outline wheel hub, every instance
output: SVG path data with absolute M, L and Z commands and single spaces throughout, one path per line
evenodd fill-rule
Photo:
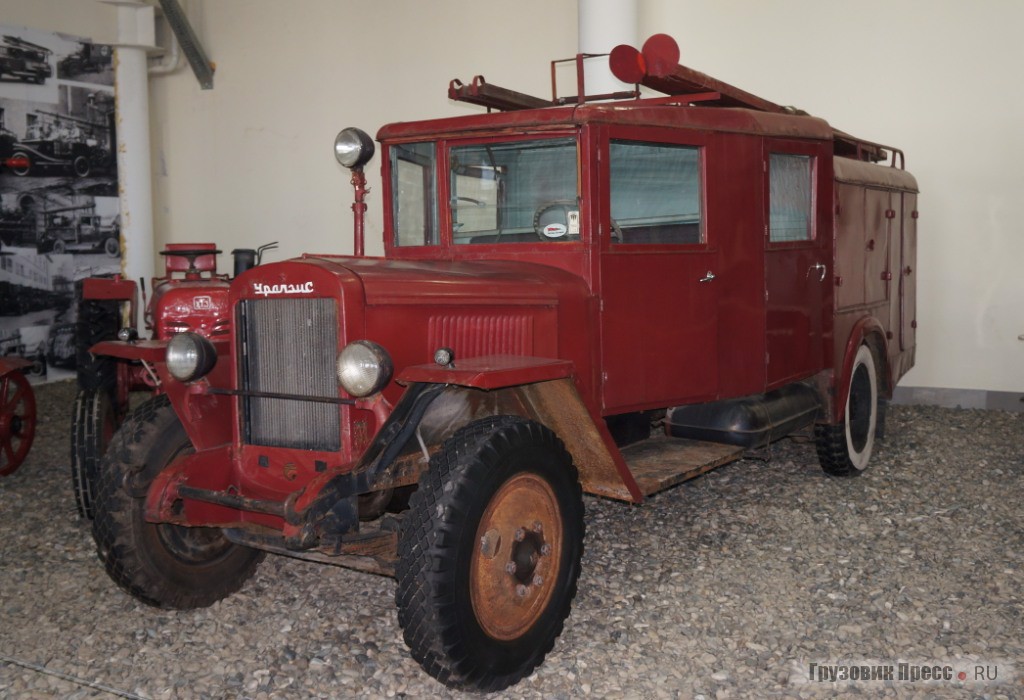
M 519 637 L 535 623 L 549 603 L 554 592 L 560 566 L 559 557 L 555 554 L 561 551 L 563 539 L 561 516 L 556 497 L 547 481 L 533 474 L 525 473 L 517 475 L 505 483 L 491 499 L 480 522 L 471 566 L 470 593 L 477 620 L 488 635 L 498 640 L 510 640 Z

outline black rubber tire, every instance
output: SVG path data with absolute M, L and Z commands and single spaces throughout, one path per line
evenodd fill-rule
M 192 449 L 191 443 L 165 395 L 157 395 L 130 414 L 116 434 L 99 467 L 94 502 L 93 533 L 99 557 L 111 578 L 125 591 L 147 604 L 164 608 L 187 609 L 208 606 L 236 591 L 251 577 L 264 556 L 264 552 L 228 542 L 219 529 L 148 523 L 144 516 L 146 493 L 154 478 L 178 456 Z
M 103 390 L 114 396 L 117 379 L 117 360 L 107 357 L 95 357 L 88 351 L 97 343 L 104 340 L 115 340 L 120 326 L 120 317 L 119 302 L 111 300 L 82 300 L 82 282 L 75 282 L 75 299 L 77 306 L 77 319 L 75 331 L 77 380 L 80 390 Z
M 78 156 L 73 159 L 72 168 L 75 175 L 83 178 L 88 176 L 91 171 L 91 165 L 88 159 L 84 156 Z
M 66 244 L 62 239 L 58 238 L 54 242 L 52 248 L 52 252 L 57 255 L 61 255 L 66 253 Z
M 99 464 L 118 426 L 118 416 L 110 396 L 106 391 L 87 390 L 78 392 L 73 408 L 71 439 L 71 471 L 77 511 L 82 518 L 91 520 L 94 516 L 93 503 Z
M 878 402 L 878 410 L 875 431 L 875 436 L 876 440 L 884 440 L 886 435 L 886 422 L 890 400 L 881 397 Z
M 45 354 L 41 352 L 33 356 L 31 356 L 24 358 L 32 361 L 32 365 L 27 369 L 27 373 L 31 376 L 36 377 L 44 377 L 47 373 L 47 367 Z
M 843 477 L 858 476 L 866 469 L 873 449 L 879 417 L 879 401 L 877 364 L 870 346 L 861 345 L 855 356 L 843 422 L 837 425 L 815 425 L 815 441 L 820 465 L 828 475 Z
M 110 237 L 104 240 L 102 248 L 104 253 L 109 257 L 115 258 L 120 256 L 120 244 L 117 238 L 113 237 Z
M 541 663 L 560 634 L 577 589 L 584 534 L 582 494 L 576 469 L 559 438 L 546 427 L 519 417 L 501 416 L 477 421 L 457 431 L 433 458 L 410 502 L 399 536 L 396 598 L 399 622 L 413 657 L 432 676 L 449 687 L 491 692 L 504 689 L 530 674 Z M 477 531 L 490 503 L 504 484 L 523 477 L 547 484 L 556 503 L 561 532 L 561 547 L 546 554 L 557 572 L 536 616 L 519 635 L 501 640 L 485 632 L 474 606 L 470 572 L 476 547 L 483 547 Z
M 11 159 L 24 159 L 27 164 L 23 166 L 13 167 L 10 168 L 15 175 L 21 177 L 26 176 L 31 172 L 32 166 L 32 161 L 28 154 L 22 151 L 17 151 L 12 154 Z

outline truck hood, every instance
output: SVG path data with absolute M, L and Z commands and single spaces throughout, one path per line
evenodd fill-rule
M 448 261 L 428 260 L 422 261 L 306 255 L 301 259 L 327 267 L 339 266 L 361 280 L 367 305 L 404 304 L 434 305 L 449 300 L 481 305 L 519 303 L 531 305 L 555 305 L 567 296 L 577 297 L 586 294 L 586 285 L 580 277 L 560 269 L 535 263 L 516 261 Z

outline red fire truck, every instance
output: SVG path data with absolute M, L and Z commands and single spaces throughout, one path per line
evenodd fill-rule
M 385 222 L 384 258 L 362 257 L 363 166 L 373 154 L 373 140 L 355 128 L 340 132 L 335 154 L 354 174 L 357 256 L 311 255 L 253 268 L 230 284 L 231 335 L 179 333 L 166 340 L 99 344 L 93 352 L 139 361 L 159 378 L 162 393 L 128 418 L 99 469 L 94 533 L 105 568 L 122 589 L 153 605 L 184 608 L 208 605 L 241 587 L 267 550 L 396 576 L 398 618 L 412 654 L 427 672 L 449 686 L 495 691 L 518 681 L 539 665 L 561 631 L 576 590 L 584 536 L 582 492 L 633 503 L 797 430 L 813 430 L 823 471 L 841 477 L 861 474 L 883 429 L 885 400 L 914 361 L 917 187 L 897 149 L 855 138 L 804 112 L 786 109 L 678 64 L 678 50 L 668 37 L 656 36 L 642 50 L 619 46 L 610 58 L 614 72 L 638 88 L 600 100 L 578 96 L 539 98 L 489 84 L 482 78 L 450 85 L 450 96 L 489 107 L 487 114 L 387 125 L 380 130 Z M 641 98 L 639 85 L 663 93 Z

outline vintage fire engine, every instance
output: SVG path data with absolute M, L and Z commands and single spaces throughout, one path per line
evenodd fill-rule
M 640 50 L 618 46 L 609 59 L 617 76 L 665 96 L 604 95 L 543 99 L 491 85 L 482 78 L 450 84 L 450 95 L 500 112 L 386 126 L 380 130 L 385 208 L 385 258 L 362 257 L 363 167 L 374 151 L 373 140 L 355 128 L 340 132 L 335 147 L 339 161 L 351 169 L 356 192 L 356 256 L 309 255 L 252 269 L 231 282 L 228 298 L 231 334 L 178 333 L 166 340 L 101 343 L 94 352 L 140 362 L 160 380 L 161 394 L 130 415 L 99 469 L 94 534 L 107 571 L 122 588 L 152 605 L 182 608 L 208 605 L 241 587 L 267 550 L 396 576 L 398 619 L 413 655 L 426 671 L 449 686 L 491 691 L 513 684 L 537 667 L 559 636 L 576 590 L 583 546 L 583 492 L 633 503 L 800 429 L 813 429 L 822 468 L 830 475 L 853 476 L 864 471 L 883 426 L 885 400 L 914 361 L 917 188 L 899 150 L 852 137 L 805 113 L 776 105 L 680 65 L 675 42 L 658 34 Z
M 97 468 L 111 438 L 127 414 L 130 392 L 161 392 L 160 380 L 141 363 L 92 355 L 89 351 L 95 343 L 121 336 L 134 340 L 140 287 L 132 280 L 116 275 L 111 277 L 93 277 L 82 280 L 76 289 L 77 317 L 73 332 L 75 349 L 73 356 L 79 387 L 72 415 L 71 469 L 77 509 L 81 517 L 92 518 Z M 176 333 L 188 331 L 208 336 L 227 335 L 231 332 L 228 293 L 231 277 L 217 272 L 216 257 L 221 251 L 211 243 L 191 244 L 167 244 L 161 254 L 164 258 L 165 274 L 150 281 L 152 294 L 144 314 L 144 323 L 154 340 L 166 340 Z M 233 250 L 236 275 L 256 265 L 265 251 L 277 247 L 275 242 L 256 249 Z
M 16 36 L 4 35 L 0 41 L 0 75 L 11 75 L 23 81 L 42 84 L 53 75 L 53 70 L 50 64 L 51 49 L 29 42 Z

